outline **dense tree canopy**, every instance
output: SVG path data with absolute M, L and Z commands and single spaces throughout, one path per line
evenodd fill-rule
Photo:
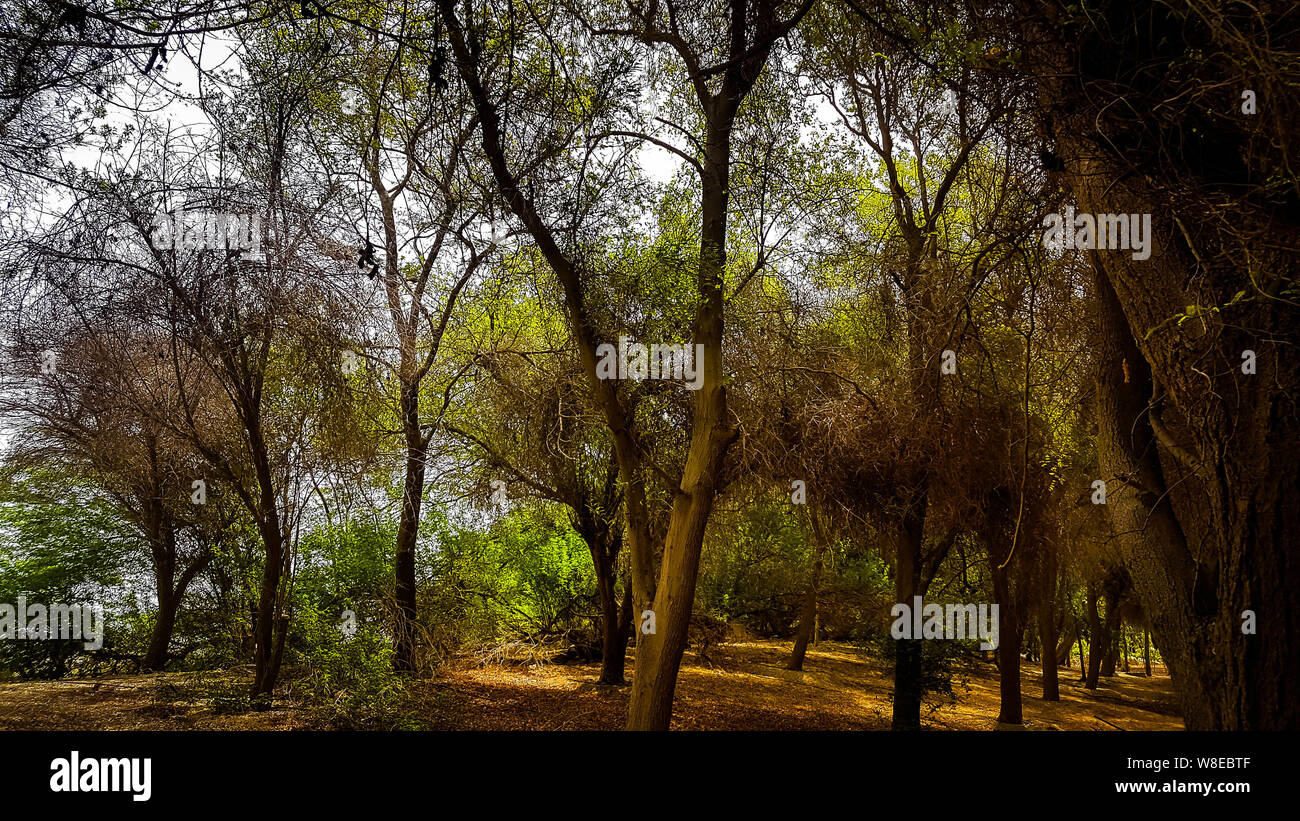
M 681 670 L 727 643 L 767 647 L 792 672 L 817 668 L 823 641 L 861 653 L 892 676 L 889 727 L 918 730 L 969 674 L 998 678 L 997 723 L 1022 725 L 1030 697 L 1056 702 L 1065 684 L 1091 694 L 1138 658 L 1170 678 L 1188 729 L 1297 728 L 1300 652 L 1297 386 L 1300 22 L 1291 3 L 842 0 L 470 0 L 194 3 L 145 0 L 5 0 L 0 39 L 0 357 L 0 602 L 98 602 L 107 613 L 102 643 L 0 641 L 0 668 L 29 679 L 128 670 L 234 675 L 237 702 L 259 707 L 288 698 L 330 726 L 426 726 L 420 688 L 463 664 L 578 663 L 602 686 L 626 683 L 626 728 L 665 729 L 682 717 Z M 1041 666 L 1041 693 L 1022 693 L 1022 668 Z M 991 633 L 959 627 L 992 604 Z

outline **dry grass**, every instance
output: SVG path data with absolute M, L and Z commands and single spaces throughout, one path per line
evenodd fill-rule
M 827 642 L 809 649 L 803 673 L 783 669 L 789 647 L 787 642 L 745 641 L 712 648 L 707 663 L 688 653 L 678 680 L 674 728 L 688 730 L 888 730 L 891 682 L 889 671 L 859 648 Z M 599 664 L 490 663 L 468 656 L 445 667 L 436 678 L 415 685 L 417 710 L 432 728 L 476 730 L 615 730 L 624 724 L 630 687 L 596 686 Z M 208 703 L 160 702 L 157 698 L 159 676 L 112 676 L 92 681 L 0 683 L 0 729 L 163 730 L 287 730 L 305 726 L 297 711 L 280 700 L 272 711 L 221 714 Z M 1091 693 L 1075 683 L 1079 668 L 1061 668 L 1061 702 L 1042 702 L 1037 664 L 1023 665 L 1024 730 L 1177 730 L 1182 728 L 1170 679 L 1160 671 L 1152 678 L 1119 674 Z M 999 698 L 997 672 L 991 665 L 969 670 L 966 689 L 958 688 L 958 702 L 937 708 L 923 718 L 927 729 L 995 730 Z M 181 685 L 185 674 L 168 674 L 163 680 Z
M 0 730 L 270 730 L 293 729 L 298 726 L 294 710 L 282 705 L 260 712 L 222 713 L 208 703 L 166 703 L 155 697 L 162 681 L 182 686 L 190 681 L 189 674 L 174 673 L 163 675 L 118 675 L 89 680 L 38 681 L 0 684 Z M 230 685 L 243 684 L 231 677 Z

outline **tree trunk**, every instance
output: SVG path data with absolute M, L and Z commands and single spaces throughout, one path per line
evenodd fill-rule
M 1126 674 L 1131 672 L 1130 662 L 1124 625 L 1122 620 L 1117 638 L 1119 657 L 1122 663 L 1122 669 Z
M 400 673 L 415 673 L 417 668 L 416 653 L 417 627 L 418 621 L 416 579 L 416 549 L 427 459 L 425 438 L 421 430 L 419 415 L 419 382 L 402 379 L 399 398 L 406 449 L 406 458 L 403 495 L 396 542 L 395 567 L 396 628 L 394 632 L 394 669 Z
M 1019 615 L 1009 577 L 1009 568 L 998 569 L 994 566 L 994 596 L 999 605 L 998 666 L 1000 682 L 1000 710 L 997 722 L 1018 725 L 1023 723 L 1021 684 L 1021 661 L 1020 654 L 1022 634 Z
M 253 421 L 245 424 L 249 435 L 259 494 L 257 526 L 265 548 L 265 559 L 259 594 L 254 657 L 255 673 L 252 691 L 253 698 L 271 694 L 278 678 L 283 636 L 277 641 L 275 629 L 280 620 L 280 606 L 281 582 L 289 567 L 291 557 L 281 525 L 279 508 L 276 501 L 268 451 L 261 433 L 260 416 L 255 410 L 247 417 Z
M 278 673 L 278 667 L 275 663 L 275 628 L 277 621 L 277 602 L 282 572 L 282 562 L 284 558 L 284 550 L 277 525 L 273 524 L 270 529 L 276 531 L 273 536 L 262 535 L 266 546 L 266 557 L 260 586 L 255 634 L 255 648 L 254 663 L 255 671 L 252 693 L 254 697 L 268 695 L 273 691 Z
M 893 730 L 920 730 L 920 714 L 923 697 L 922 682 L 924 670 L 922 639 L 916 638 L 896 640 L 892 726 Z M 914 596 L 921 595 L 921 562 L 923 518 L 910 513 L 905 516 L 899 533 L 895 579 L 895 597 L 897 602 L 905 604 L 910 608 L 914 606 Z
M 1074 645 L 1078 637 L 1078 628 L 1075 620 L 1071 614 L 1066 614 L 1063 633 L 1056 650 L 1057 663 L 1068 667 L 1072 666 L 1071 660 Z
M 158 601 L 158 607 L 154 627 L 140 669 L 147 671 L 161 671 L 168 659 L 168 649 L 174 628 L 180 598 L 175 593 L 176 554 L 174 530 L 164 522 L 161 506 L 151 502 L 145 513 L 150 521 L 149 525 L 154 571 L 155 588 Z
M 1108 644 L 1104 637 L 1104 630 L 1097 606 L 1099 593 L 1097 582 L 1088 582 L 1086 595 L 1087 601 L 1089 638 L 1087 668 L 1084 681 L 1086 688 L 1093 691 L 1097 686 L 1102 659 Z
M 1279 51 L 1256 56 L 1257 36 L 1292 10 L 1285 4 L 1238 12 L 1211 5 L 1190 12 L 1180 4 L 1132 4 L 1102 2 L 1090 25 L 1041 29 L 1043 50 L 1026 64 L 1041 72 L 1040 106 L 1052 122 L 1051 132 L 1079 213 L 1151 215 L 1150 258 L 1138 259 L 1126 252 L 1091 251 L 1098 301 L 1097 450 L 1116 542 L 1159 649 L 1179 692 L 1188 729 L 1246 730 L 1300 728 L 1300 701 L 1292 695 L 1300 673 L 1300 561 L 1295 561 L 1300 506 L 1287 502 L 1300 494 L 1300 438 L 1294 417 L 1300 370 L 1289 352 L 1295 337 L 1295 307 L 1277 294 L 1294 275 L 1300 229 L 1294 208 L 1279 207 L 1262 192 L 1282 149 L 1254 149 L 1253 145 L 1280 145 L 1295 118 L 1290 108 L 1272 109 L 1267 116 L 1213 118 L 1194 132 L 1197 147 L 1171 152 L 1169 140 L 1184 118 L 1209 102 L 1173 89 L 1182 79 L 1133 69 L 1171 53 L 1213 55 L 1216 65 L 1242 67 L 1226 83 L 1245 82 L 1256 59 L 1269 63 Z M 1250 610 L 1265 628 L 1255 635 L 1242 634 L 1243 613 Z M 1155 120 L 1147 101 L 1184 101 Z M 1228 221 L 1211 205 L 1231 196 L 1237 202 Z M 1258 374 L 1243 371 L 1243 354 L 1258 359 Z M 1247 298 L 1240 308 L 1218 311 L 1239 293 Z
M 604 644 L 602 660 L 602 670 L 599 683 L 606 684 L 623 684 L 624 678 L 627 646 L 633 630 L 633 595 L 630 583 L 624 582 L 622 603 L 617 612 L 617 626 L 612 635 L 607 632 L 604 637 Z
M 815 515 L 810 515 L 813 525 L 815 541 L 815 556 L 809 586 L 804 599 L 799 626 L 791 656 L 786 669 L 797 671 L 802 670 L 808 644 L 813 634 L 817 618 L 817 598 L 823 567 L 824 553 L 826 549 L 825 536 Z
M 1113 677 L 1115 673 L 1117 656 L 1116 638 L 1120 622 L 1119 602 L 1108 595 L 1106 612 L 1104 622 L 1104 642 L 1105 650 L 1100 671 L 1101 677 Z
M 160 578 L 157 585 L 158 607 L 154 625 L 146 651 L 141 664 L 142 671 L 162 671 L 168 659 L 168 651 L 172 634 L 174 630 L 179 603 L 179 598 L 173 595 L 170 579 L 164 584 Z
M 1150 655 L 1150 636 L 1149 629 L 1144 625 L 1143 631 L 1144 641 L 1144 669 L 1146 677 L 1150 678 L 1152 674 Z
M 1056 579 L 1057 573 L 1055 548 L 1050 546 L 1045 550 L 1043 565 L 1040 571 L 1040 577 L 1038 626 L 1040 635 L 1043 699 L 1047 701 L 1059 701 L 1059 693 L 1056 618 L 1054 608 L 1056 593 Z
M 1006 494 L 996 492 L 987 506 L 983 537 L 987 546 L 987 553 L 992 581 L 994 601 L 999 608 L 998 643 L 995 651 L 998 662 L 1000 700 L 999 723 L 1018 725 L 1023 723 L 1023 711 L 1021 685 L 1021 653 L 1024 629 L 1020 604 L 1024 597 L 1013 576 L 1025 565 L 1024 560 L 1030 549 L 1028 544 L 1015 545 L 1007 533 L 1011 524 L 1010 511 Z
M 707 122 L 701 180 L 701 231 L 698 285 L 700 301 L 694 331 L 702 361 L 695 364 L 704 374 L 696 396 L 689 450 L 678 493 L 673 503 L 653 607 L 659 631 L 640 640 L 627 726 L 631 730 L 666 730 L 670 724 L 677 674 L 686 644 L 705 529 L 715 500 L 717 478 L 726 452 L 737 434 L 728 421 L 722 357 L 724 305 L 722 288 L 725 274 L 732 127 L 743 92 L 738 89 L 734 99 L 724 94 L 703 103 Z M 732 19 L 732 43 L 745 42 L 745 21 Z M 730 88 L 736 81 L 728 71 L 723 85 Z M 647 546 L 633 542 L 631 549 L 644 551 Z
M 667 730 L 670 722 L 677 675 L 685 648 L 705 530 L 715 497 L 714 481 L 732 435 L 723 432 L 722 419 L 712 415 L 723 413 L 725 406 L 721 384 L 714 382 L 715 397 L 700 397 L 699 402 L 713 405 L 708 421 L 697 426 L 682 485 L 684 492 L 677 497 L 670 522 L 653 610 L 656 615 L 657 629 L 655 633 L 639 636 L 632 696 L 627 725 L 628 730 Z M 709 379 L 706 374 L 704 390 L 709 390 Z
M 632 616 L 632 592 L 630 584 L 625 584 L 621 607 L 616 594 L 616 574 L 613 566 L 614 562 L 607 554 L 605 549 L 593 541 L 590 548 L 596 570 L 599 601 L 601 609 L 602 651 L 602 670 L 597 683 L 604 685 L 623 685 L 624 679 L 626 649 L 631 630 Z

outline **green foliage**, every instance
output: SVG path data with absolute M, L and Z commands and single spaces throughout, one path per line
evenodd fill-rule
M 574 630 L 589 629 L 594 615 L 595 577 L 587 547 L 556 507 L 517 507 L 484 530 L 444 529 L 429 561 L 433 580 L 426 611 L 436 630 L 434 645 L 446 650 L 472 642 L 491 642 L 510 636 L 556 637 Z
M 114 515 L 110 505 L 94 491 L 46 471 L 22 475 L 8 470 L 0 480 L 0 603 L 15 605 L 21 595 L 30 604 L 100 604 L 105 607 L 106 631 L 118 597 L 112 592 L 123 584 L 132 550 L 139 548 L 129 528 Z M 83 640 L 23 640 L 0 642 L 0 670 L 8 670 L 24 678 L 55 678 L 89 662 Z M 113 639 L 106 635 L 106 645 Z
M 779 500 L 755 505 L 737 514 L 738 522 L 730 521 L 721 513 L 703 557 L 697 592 L 697 609 L 742 622 L 756 634 L 769 637 L 794 635 L 814 560 L 814 547 L 805 516 L 792 517 L 787 502 Z M 854 639 L 868 631 L 892 590 L 887 565 L 864 544 L 845 541 L 832 543 L 825 556 L 819 596 L 823 636 Z
M 337 729 L 378 729 L 385 730 L 420 729 L 420 724 L 413 714 L 406 680 L 393 672 L 391 636 L 375 624 L 359 623 L 354 635 L 347 636 L 336 621 L 317 611 L 300 612 L 296 628 L 311 648 L 308 672 L 291 685 L 295 696 L 305 704 L 312 721 Z

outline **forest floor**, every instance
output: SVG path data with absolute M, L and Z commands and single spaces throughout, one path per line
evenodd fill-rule
M 707 661 L 688 650 L 677 687 L 673 728 L 688 730 L 888 730 L 890 723 L 890 668 L 859 647 L 826 641 L 809 649 L 802 673 L 784 670 L 790 642 L 750 640 L 710 648 Z M 631 687 L 596 686 L 600 663 L 556 664 L 466 656 L 446 664 L 434 678 L 415 685 L 415 712 L 430 729 L 505 730 L 613 730 L 623 727 Z M 255 713 L 221 710 L 222 695 L 243 686 L 235 675 L 225 688 L 208 688 L 205 698 L 179 698 L 194 674 L 174 673 L 164 675 L 119 675 L 90 680 L 0 683 L 0 730 L 185 730 L 289 730 L 309 727 L 307 718 L 290 700 L 278 699 L 276 708 Z M 1159 666 L 1152 677 L 1119 673 L 1090 693 L 1079 684 L 1079 667 L 1060 668 L 1060 702 L 1042 702 L 1038 663 L 1022 663 L 1024 725 L 1016 730 L 1182 730 L 1173 683 Z M 922 722 L 932 730 L 998 730 L 999 683 L 996 669 L 988 663 L 961 670 L 954 680 L 955 701 L 927 706 Z M 634 667 L 634 652 L 629 650 L 629 673 Z

